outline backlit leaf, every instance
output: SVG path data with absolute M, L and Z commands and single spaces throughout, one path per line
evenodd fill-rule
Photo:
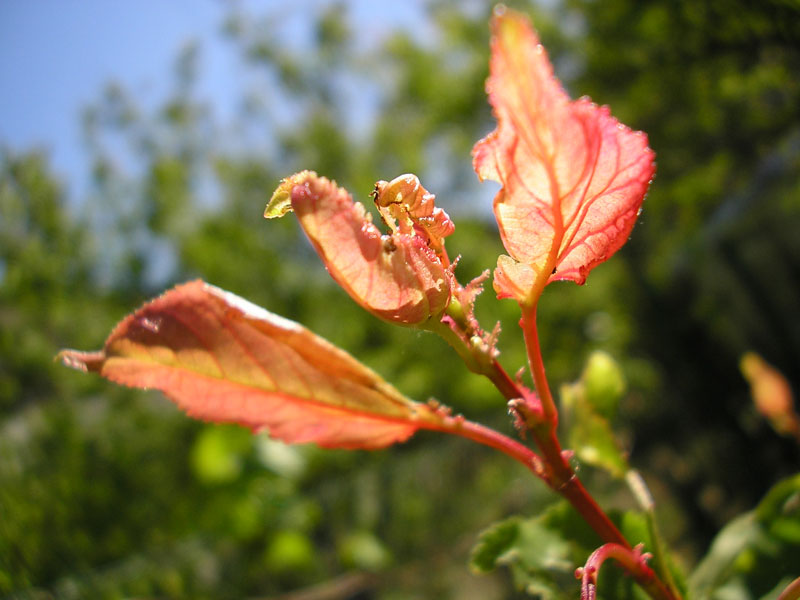
M 474 167 L 481 180 L 490 179 L 503 184 L 494 201 L 494 211 L 508 256 L 501 256 L 495 275 L 495 288 L 499 297 L 512 297 L 523 303 L 533 303 L 546 284 L 555 280 L 571 280 L 582 285 L 589 271 L 617 251 L 626 241 L 635 222 L 647 188 L 654 173 L 654 154 L 647 146 L 647 137 L 620 124 L 610 113 L 608 107 L 595 105 L 587 98 L 571 101 L 554 75 L 547 55 L 525 17 L 503 8 L 493 18 L 490 73 L 486 88 L 498 122 L 497 129 L 476 144 L 473 150 Z
M 419 427 L 437 428 L 443 417 L 427 405 L 412 402 L 347 353 L 299 325 L 272 314 L 236 296 L 198 280 L 177 287 L 150 302 L 120 322 L 108 338 L 102 351 L 89 353 L 66 350 L 59 355 L 67 366 L 97 373 L 117 383 L 134 387 L 160 389 L 191 416 L 208 421 L 238 423 L 256 431 L 267 430 L 271 436 L 289 443 L 315 442 L 324 447 L 351 448 L 377 448 L 408 439 Z

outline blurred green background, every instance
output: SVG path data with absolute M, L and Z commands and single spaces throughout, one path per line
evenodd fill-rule
M 376 454 L 284 446 L 234 427 L 212 427 L 190 420 L 157 394 L 126 390 L 64 368 L 52 359 L 60 348 L 98 349 L 114 323 L 146 299 L 177 282 L 200 277 L 307 326 L 362 359 L 413 399 L 436 398 L 470 417 L 511 433 L 504 403 L 488 384 L 468 373 L 440 339 L 387 325 L 361 311 L 329 278 L 292 218 L 267 223 L 260 214 L 280 178 L 307 167 L 336 180 L 364 202 L 376 181 L 415 171 L 457 223 L 447 249 L 463 256 L 457 272 L 463 282 L 494 266 L 501 247 L 489 208 L 495 187 L 478 185 L 468 156 L 473 143 L 495 127 L 485 96 L 490 3 L 429 0 L 420 34 L 398 27 L 374 48 L 358 44 L 360 30 L 345 1 L 306 16 L 315 34 L 307 48 L 290 44 L 265 14 L 233 8 L 220 27 L 240 56 L 242 73 L 260 76 L 261 89 L 241 89 L 236 122 L 246 142 L 233 149 L 222 143 L 214 110 L 196 93 L 201 47 L 188 44 L 171 66 L 172 92 L 160 106 L 145 106 L 127 87 L 111 81 L 85 110 L 82 125 L 90 160 L 86 196 L 67 203 L 65 184 L 54 175 L 46 153 L 3 147 L 0 158 L 0 596 L 12 598 L 511 598 L 517 595 L 506 572 L 476 577 L 466 564 L 479 530 L 510 514 L 536 515 L 553 498 L 543 486 L 506 457 L 456 439 L 421 432 L 408 443 Z M 800 7 L 791 0 L 695 2 L 563 0 L 507 3 L 531 15 L 565 85 L 574 97 L 587 94 L 631 127 L 647 131 L 658 161 L 657 176 L 631 240 L 614 259 L 593 271 L 585 287 L 559 283 L 548 288 L 539 311 L 546 365 L 554 387 L 577 378 L 590 351 L 602 349 L 618 359 L 629 385 L 620 409 L 622 439 L 656 495 L 667 537 L 687 568 L 696 563 L 721 525 L 756 503 L 776 480 L 799 469 L 797 442 L 780 437 L 757 415 L 737 366 L 742 352 L 756 350 L 800 388 Z M 478 315 L 485 326 L 502 321 L 501 360 L 510 373 L 525 365 L 514 302 L 497 302 L 490 288 L 478 299 Z M 628 502 L 601 474 L 583 473 L 609 506 Z M 377 118 L 352 121 L 352 90 L 375 104 Z M 316 596 L 287 595 L 321 583 Z

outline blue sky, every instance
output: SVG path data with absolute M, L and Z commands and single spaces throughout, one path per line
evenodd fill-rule
M 231 5 L 256 14 L 267 12 L 286 16 L 287 27 L 292 27 L 329 4 L 332 0 L 243 0 L 236 4 L 215 0 L 139 0 L 132 2 L 105 0 L 0 0 L 0 81 L 4 82 L 0 100 L 0 145 L 16 151 L 38 148 L 46 149 L 57 173 L 72 195 L 81 192 L 75 188 L 86 175 L 87 168 L 80 135 L 80 111 L 98 97 L 105 83 L 116 80 L 138 98 L 153 102 L 166 93 L 172 65 L 181 47 L 191 40 L 199 40 L 202 50 L 201 93 L 210 100 L 221 118 L 234 109 L 238 58 L 220 33 L 220 26 Z M 414 27 L 422 15 L 422 0 L 347 0 L 354 25 L 373 38 L 395 26 Z

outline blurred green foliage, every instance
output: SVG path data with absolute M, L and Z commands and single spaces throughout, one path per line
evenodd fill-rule
M 125 390 L 62 368 L 52 358 L 63 347 L 95 349 L 122 315 L 172 283 L 200 277 L 304 324 L 365 361 L 413 399 L 436 398 L 473 418 L 510 432 L 504 403 L 488 384 L 466 372 L 442 342 L 428 335 L 387 325 L 365 314 L 331 281 L 291 219 L 266 223 L 259 215 L 280 178 L 307 167 L 337 180 L 365 202 L 375 181 L 415 171 L 458 224 L 448 251 L 464 254 L 457 273 L 463 282 L 492 267 L 502 249 L 488 209 L 493 191 L 478 185 L 468 158 L 472 143 L 494 127 L 483 88 L 488 58 L 488 2 L 428 1 L 425 35 L 399 29 L 366 49 L 344 2 L 307 17 L 313 40 L 306 48 L 288 42 L 277 11 L 259 15 L 233 11 L 223 29 L 243 60 L 242 107 L 234 123 L 220 123 L 195 87 L 203 49 L 189 44 L 176 61 L 171 95 L 159 106 L 148 110 L 126 89 L 112 83 L 85 112 L 83 124 L 91 159 L 92 186 L 88 196 L 69 203 L 42 153 L 4 149 L 0 155 L 0 595 L 12 598 L 265 598 L 315 584 L 334 586 L 348 570 L 379 571 L 379 577 L 356 580 L 346 597 L 510 598 L 517 592 L 505 573 L 477 579 L 466 567 L 478 531 L 515 512 L 535 517 L 552 497 L 519 466 L 482 448 L 424 433 L 402 446 L 378 453 L 322 451 L 314 447 L 288 448 L 232 428 L 211 428 L 186 418 L 160 396 Z M 794 2 L 726 0 L 712 3 L 566 0 L 559 2 L 507 2 L 531 14 L 560 76 L 573 96 L 588 94 L 633 128 L 647 131 L 658 158 L 658 174 L 632 239 L 618 256 L 592 273 L 585 288 L 559 284 L 548 288 L 539 311 L 545 359 L 553 384 L 576 379 L 589 353 L 601 349 L 617 358 L 629 386 L 616 414 L 632 463 L 646 474 L 680 561 L 691 567 L 723 523 L 753 506 L 777 479 L 796 470 L 800 453 L 792 441 L 779 439 L 753 410 L 737 367 L 739 355 L 751 348 L 779 367 L 800 390 L 800 52 L 800 9 Z M 501 359 L 511 373 L 525 364 L 514 303 L 496 301 L 490 288 L 478 301 L 477 314 L 486 328 L 501 320 Z M 611 505 L 630 503 L 602 473 L 581 471 Z
M 800 476 L 796 475 L 780 482 L 774 486 L 756 508 L 739 516 L 726 525 L 716 537 L 707 555 L 700 564 L 690 580 L 690 588 L 694 597 L 707 597 L 716 599 L 731 598 L 746 600 L 753 598 L 776 598 L 791 581 L 797 570 L 796 558 L 800 552 Z

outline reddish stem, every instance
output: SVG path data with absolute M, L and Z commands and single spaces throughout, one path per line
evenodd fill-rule
M 487 376 L 506 399 L 510 401 L 523 398 L 524 395 L 515 381 L 510 377 L 497 360 L 492 360 L 492 364 Z
M 593 552 L 588 559 L 584 567 L 576 570 L 576 576 L 582 579 L 581 592 L 581 600 L 595 600 L 596 596 L 597 577 L 601 566 L 607 559 L 612 558 L 622 565 L 626 572 L 632 576 L 637 582 L 651 597 L 675 600 L 675 597 L 647 564 L 650 555 L 642 552 L 642 544 L 632 549 L 618 544 L 610 543 L 602 546 Z
M 541 403 L 543 415 L 549 429 L 555 432 L 558 424 L 558 412 L 550 390 L 548 381 L 546 377 L 536 322 L 536 303 L 531 306 L 521 305 L 522 312 L 521 327 L 523 332 L 532 378 Z
M 574 507 L 605 542 L 614 543 L 630 549 L 630 544 L 595 501 L 576 476 L 563 451 L 557 436 L 558 412 L 547 380 L 541 351 L 536 323 L 536 304 L 529 307 L 522 306 L 522 327 L 533 381 L 541 406 L 541 419 L 534 423 L 530 423 L 532 435 L 541 451 L 545 462 L 550 471 L 554 489 L 567 498 Z
M 577 478 L 557 437 L 558 412 L 549 387 L 545 372 L 536 325 L 536 304 L 522 306 L 522 326 L 532 375 L 541 405 L 537 416 L 525 422 L 541 453 L 541 457 L 525 446 L 495 431 L 474 423 L 456 418 L 450 419 L 445 426 L 434 428 L 462 436 L 482 444 L 498 449 L 523 464 L 548 484 L 555 491 L 564 496 L 604 542 L 628 551 L 633 551 L 627 540 Z M 485 362 L 477 360 L 463 338 L 443 322 L 429 326 L 452 345 L 473 371 L 487 376 L 508 401 L 530 401 L 530 393 L 512 379 L 495 359 Z M 659 580 L 657 575 L 650 570 L 655 581 L 643 586 L 655 600 L 677 600 L 676 596 Z
M 467 438 L 478 443 L 497 449 L 526 466 L 529 470 L 549 484 L 541 458 L 531 449 L 516 441 L 492 429 L 477 423 L 457 417 L 446 418 L 445 425 L 440 430 Z
M 551 392 L 545 371 L 536 321 L 536 302 L 528 305 L 521 304 L 522 316 L 521 323 L 533 381 L 541 406 L 541 418 L 527 424 L 542 454 L 553 488 L 565 497 L 604 541 L 617 552 L 631 554 L 633 550 L 629 543 L 588 492 L 577 477 L 562 450 L 557 435 L 558 411 Z M 656 573 L 645 565 L 649 576 L 640 578 L 634 570 L 630 572 L 653 599 L 675 600 L 675 595 L 658 577 Z

